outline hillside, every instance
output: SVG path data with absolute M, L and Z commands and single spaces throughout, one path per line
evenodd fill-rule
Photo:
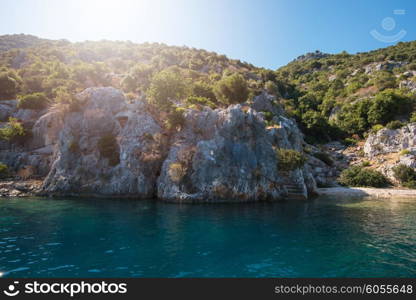
M 311 142 L 323 142 L 331 140 L 342 139 L 356 135 L 363 137 L 372 127 L 379 128 L 393 121 L 398 120 L 405 122 L 409 121 L 414 107 L 416 84 L 416 42 L 398 43 L 394 46 L 365 53 L 360 53 L 353 55 L 342 53 L 334 55 L 324 55 L 318 52 L 303 56 L 276 71 L 278 80 L 286 84 L 294 87 L 294 92 L 286 95 L 284 101 L 287 111 L 297 119 L 305 133 L 309 134 Z
M 34 46 L 39 44 L 43 42 L 51 42 L 51 41 L 44 39 L 42 39 L 32 35 L 18 34 L 15 34 L 11 35 L 6 35 L 0 36 L 0 52 L 4 52 L 13 49 L 26 48 Z
M 131 42 L 109 41 L 73 43 L 63 40 L 57 41 L 43 40 L 21 34 L 0 39 L 0 63 L 0 162 L 0 177 L 43 179 L 43 193 L 71 194 L 80 184 L 84 189 L 79 193 L 145 197 L 157 196 L 170 201 L 217 201 L 257 201 L 263 199 L 304 198 L 316 193 L 316 186 L 350 185 L 355 186 L 386 186 L 390 184 L 416 187 L 415 125 L 416 119 L 416 42 L 402 43 L 384 49 L 352 55 L 345 53 L 333 55 L 319 52 L 307 53 L 275 71 L 265 69 L 204 50 L 153 43 L 136 44 Z M 136 178 L 140 178 L 141 186 L 137 186 Z
M 261 84 L 260 69 L 238 60 L 229 59 L 225 56 L 211 52 L 185 47 L 177 47 L 153 43 L 136 44 L 129 42 L 113 42 L 109 41 L 74 43 L 62 40 L 58 41 L 41 40 L 31 36 L 16 35 L 0 37 L 0 49 L 7 49 L 0 54 L 0 69 L 2 73 L 15 80 L 15 84 L 9 82 L 10 88 L 1 92 L 0 99 L 6 99 L 36 93 L 44 93 L 50 102 L 54 102 L 58 96 L 59 92 L 73 94 L 79 92 L 88 87 L 97 86 L 111 86 L 123 89 L 127 93 L 132 93 L 132 97 L 149 89 L 151 78 L 158 73 L 166 71 L 179 77 L 192 88 L 205 90 L 200 92 L 187 90 L 184 96 L 208 96 L 215 100 L 211 91 L 214 83 L 222 77 L 223 73 L 230 74 L 241 74 L 247 82 L 251 91 L 255 92 Z

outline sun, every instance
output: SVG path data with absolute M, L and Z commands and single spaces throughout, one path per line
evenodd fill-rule
M 104 38 L 113 39 L 118 36 L 123 39 L 123 33 L 134 29 L 132 25 L 138 17 L 142 18 L 146 16 L 146 12 L 150 10 L 149 1 L 125 0 L 86 0 L 79 3 L 78 10 L 79 14 L 74 22 L 78 22 L 78 29 L 88 34 L 97 38 Z

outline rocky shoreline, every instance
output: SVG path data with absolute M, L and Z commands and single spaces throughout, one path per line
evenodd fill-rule
M 63 106 L 30 117 L 19 117 L 24 124 L 32 123 L 31 135 L 23 145 L 19 146 L 6 143 L 0 145 L 0 160 L 8 166 L 12 172 L 22 179 L 29 178 L 44 178 L 43 182 L 32 189 L 25 188 L 20 193 L 14 184 L 5 185 L 4 195 L 18 196 L 31 193 L 44 196 L 113 197 L 140 199 L 155 198 L 170 202 L 190 203 L 197 202 L 232 202 L 277 201 L 285 199 L 307 199 L 316 192 L 316 170 L 322 170 L 323 163 L 304 152 L 305 143 L 301 132 L 294 121 L 288 118 L 270 95 L 263 93 L 246 103 L 231 105 L 225 108 L 212 109 L 208 107 L 184 108 L 180 128 L 168 129 L 158 113 L 153 111 L 145 99 L 126 100 L 122 92 L 112 87 L 88 88 L 78 95 L 78 107 L 74 108 Z M 279 148 L 306 157 L 301 165 L 285 169 L 279 155 Z M 14 117 L 22 113 L 20 109 L 9 117 Z M 266 115 L 272 115 L 273 119 L 266 121 Z
M 15 181 L 15 180 L 8 180 L 4 181 L 0 181 L 0 197 L 28 197 L 37 196 L 41 189 L 42 181 L 40 180 Z
M 386 188 L 376 188 L 354 187 L 332 187 L 330 188 L 318 188 L 316 192 L 317 196 L 326 196 L 339 198 L 350 197 L 368 197 L 387 198 L 394 199 L 399 198 L 416 199 L 416 190 L 408 189 Z M 54 197 L 54 195 L 46 194 L 42 192 L 42 180 L 8 180 L 6 181 L 0 181 L 0 198 L 25 197 L 32 197 L 43 196 Z M 76 193 L 72 194 L 68 194 L 67 197 L 80 197 L 87 198 L 85 197 L 100 198 L 112 198 L 112 196 L 105 196 L 98 194 L 79 194 Z M 212 201 L 212 199 L 205 201 L 182 201 L 185 203 L 194 203 L 211 202 L 220 203 L 226 201 Z M 121 195 L 116 195 L 117 198 L 136 198 L 129 195 L 125 196 Z M 250 202 L 252 201 L 241 201 L 239 202 Z M 170 202 L 177 202 L 175 201 L 167 201 Z
M 389 198 L 393 199 L 396 198 L 409 198 L 416 199 L 416 190 L 408 189 L 386 188 L 375 188 L 353 187 L 335 187 L 331 188 L 318 188 L 317 193 L 321 196 L 329 196 L 338 198 L 341 197 L 366 197 Z

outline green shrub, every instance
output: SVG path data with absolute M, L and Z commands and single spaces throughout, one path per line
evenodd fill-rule
M 225 76 L 219 81 L 215 84 L 214 88 L 214 92 L 218 100 L 223 103 L 227 105 L 241 103 L 245 102 L 247 100 L 249 93 L 247 83 L 243 76 L 235 73 L 231 75 Z
M 351 135 L 354 134 L 360 134 L 364 133 L 368 129 L 370 125 L 368 121 L 368 113 L 371 102 L 369 99 L 363 99 L 351 104 L 343 105 L 340 111 L 337 116 L 336 123 L 343 131 Z
M 371 165 L 372 164 L 368 161 L 363 161 L 362 163 L 362 167 L 367 167 Z
M 204 82 L 198 81 L 193 84 L 191 90 L 191 95 L 198 97 L 201 97 L 209 99 L 210 101 L 214 103 L 216 102 L 216 98 L 212 86 Z
M 163 110 L 167 110 L 171 109 L 174 100 L 181 100 L 185 96 L 186 90 L 186 86 L 183 78 L 176 73 L 168 70 L 165 70 L 158 73 L 152 78 L 149 89 L 147 90 L 147 94 L 150 103 L 157 106 Z
M 405 182 L 402 184 L 405 188 L 406 187 L 410 189 L 416 189 L 416 180 L 413 180 Z
M 312 155 L 322 161 L 329 166 L 332 166 L 334 163 L 330 155 L 324 152 L 317 152 Z
M 49 103 L 48 99 L 44 93 L 32 93 L 34 94 L 29 94 L 21 97 L 19 98 L 18 107 L 18 108 L 22 109 L 26 109 L 41 110 L 47 107 Z
M 375 187 L 384 187 L 389 184 L 388 179 L 381 173 L 375 170 L 371 169 L 364 168 L 360 166 L 353 166 L 341 172 L 340 176 L 338 179 L 339 183 L 346 186 L 354 186 Z
M 16 80 L 11 77 L 6 73 L 0 73 L 0 100 L 10 100 L 15 98 L 16 97 L 17 89 L 17 85 L 18 87 Z
M 170 130 L 174 129 L 176 130 L 183 127 L 185 123 L 186 119 L 185 120 L 184 114 L 185 110 L 182 108 L 176 108 L 167 115 L 167 119 L 165 120 L 165 124 L 166 128 Z
M 110 133 L 104 134 L 106 135 L 101 136 L 99 140 L 98 141 L 97 146 L 101 156 L 108 159 L 109 160 L 109 164 L 112 166 L 118 165 L 120 161 L 119 156 L 119 147 L 116 139 L 114 135 Z
M 402 156 L 406 155 L 411 153 L 411 151 L 407 149 L 405 149 L 399 152 L 401 153 L 398 153 Z
M 383 90 L 389 88 L 395 88 L 397 83 L 396 81 L 396 77 L 391 72 L 385 71 L 379 71 L 375 76 L 375 77 L 373 80 L 374 83 L 379 90 Z
M 290 149 L 276 149 L 276 154 L 278 162 L 278 169 L 285 171 L 290 171 L 303 167 L 303 166 L 306 161 L 306 159 L 304 155 L 298 151 Z
M 392 121 L 386 124 L 386 128 L 392 130 L 399 129 L 405 125 L 405 124 L 400 121 L 396 120 L 394 121 Z
M 410 120 L 408 121 L 412 122 L 416 122 L 416 112 L 413 112 L 411 115 Z
M 8 177 L 9 173 L 9 171 L 7 165 L 4 164 L 0 162 L 0 179 L 4 179 L 4 178 Z
M 344 144 L 348 146 L 354 146 L 356 145 L 358 141 L 356 139 L 350 138 L 345 138 L 343 141 Z
M 416 181 L 416 171 L 412 168 L 403 164 L 399 164 L 392 169 L 394 177 L 402 184 L 404 185 L 407 183 Z
M 265 84 L 265 90 L 270 94 L 274 95 L 278 94 L 278 86 L 272 81 L 267 81 Z
M 186 99 L 186 103 L 190 104 L 191 105 L 198 105 L 207 106 L 213 109 L 217 108 L 216 107 L 216 104 L 209 99 L 210 98 L 194 96 L 190 96 Z
M 0 128 L 0 139 L 9 141 L 13 142 L 20 138 L 23 138 L 26 134 L 26 132 L 22 124 L 15 118 L 9 118 L 9 120 L 5 127 Z
M 371 132 L 376 133 L 380 130 L 384 128 L 384 126 L 380 124 L 375 124 L 377 125 L 373 125 L 371 129 Z
M 368 123 L 373 125 L 378 124 L 386 124 L 389 122 L 394 120 L 395 116 L 400 115 L 408 115 L 411 110 L 412 103 L 412 99 L 408 96 L 397 90 L 390 89 L 384 91 L 377 94 L 371 102 L 368 112 Z

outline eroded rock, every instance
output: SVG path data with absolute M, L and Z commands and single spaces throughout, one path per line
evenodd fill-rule
M 44 183 L 43 188 L 47 194 L 87 194 L 102 196 L 121 196 L 143 198 L 148 198 L 154 196 L 156 179 L 164 156 L 162 144 L 163 144 L 162 130 L 156 122 L 144 109 L 143 105 L 137 104 L 134 110 L 126 104 L 123 94 L 114 88 L 93 88 L 85 90 L 80 96 L 84 102 L 81 111 L 68 114 L 65 118 L 63 128 L 59 135 L 56 157 L 51 170 Z M 111 158 L 103 156 L 99 148 L 99 140 L 105 136 L 113 136 L 115 141 L 114 150 Z

